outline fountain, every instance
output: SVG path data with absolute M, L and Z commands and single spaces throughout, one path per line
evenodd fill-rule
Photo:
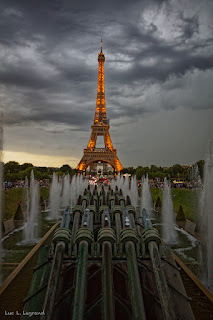
M 0 126 L 0 286 L 2 282 L 2 274 L 1 270 L 2 260 L 2 254 L 3 252 L 1 240 L 2 238 L 2 225 L 3 221 L 2 216 L 2 195 L 3 189 L 3 164 L 2 160 L 3 144 L 3 128 L 2 119 L 3 117 L 1 113 Z
M 203 254 L 205 261 L 203 261 L 204 267 L 204 280 L 205 284 L 209 289 L 209 290 L 213 292 L 213 141 L 209 141 L 208 145 L 205 160 L 204 175 L 204 179 L 203 188 L 201 192 L 200 205 L 200 217 L 201 231 L 205 240 L 206 246 L 206 254 Z
M 61 204 L 61 196 L 62 186 L 62 182 L 60 178 L 58 180 L 58 177 L 54 171 L 53 175 L 52 182 L 50 189 L 50 210 L 48 219 L 53 220 L 57 220 L 60 216 L 59 212 Z
M 123 194 L 126 198 L 127 195 L 129 195 L 129 178 L 127 174 L 125 177 L 125 178 L 123 186 Z
M 115 179 L 112 179 L 110 183 L 110 186 L 113 191 L 115 190 Z
M 27 175 L 25 178 L 25 199 L 26 207 L 26 211 L 27 219 L 30 211 L 30 206 L 29 191 L 29 185 Z
M 76 186 L 76 176 L 75 174 L 72 178 L 70 189 L 70 196 L 71 208 L 73 208 L 75 204 L 77 199 Z
M 164 181 L 163 201 L 162 210 L 162 237 L 164 241 L 168 244 L 173 244 L 177 243 L 177 233 L 174 227 L 175 219 L 173 207 L 173 205 L 171 193 L 171 185 L 170 185 L 165 176 Z
M 121 183 L 121 176 L 120 172 L 117 176 L 115 185 L 118 187 L 119 190 Z
M 131 181 L 130 193 L 131 201 L 132 205 L 136 208 L 138 205 L 138 189 L 136 176 L 132 176 Z
M 151 194 L 149 184 L 148 174 L 146 177 L 143 177 L 142 181 L 142 185 L 141 202 L 141 209 L 146 209 L 147 213 L 148 211 L 149 216 L 152 216 L 153 207 L 153 203 Z
M 190 169 L 190 182 L 193 187 L 199 187 L 201 185 L 201 181 L 198 165 L 197 164 L 193 165 Z
M 63 177 L 63 185 L 62 202 L 62 206 L 65 208 L 69 206 L 70 206 L 70 188 L 71 190 L 70 181 L 70 175 L 68 174 Z
M 80 175 L 77 175 L 76 178 L 76 193 L 77 195 L 80 194 Z
M 35 181 L 33 170 L 31 171 L 30 188 L 30 210 L 28 210 L 27 215 L 27 221 L 24 227 L 23 234 L 23 239 L 22 244 L 27 244 L 31 245 L 36 243 L 37 242 L 38 234 L 38 223 L 39 203 L 39 187 L 37 181 Z
M 87 187 L 88 185 L 88 181 L 87 179 L 83 179 L 83 177 L 81 173 L 79 180 L 79 194 L 83 195 L 84 191 Z
M 78 185 L 79 194 L 83 195 L 82 194 L 82 191 L 85 191 L 83 190 L 82 189 L 83 185 L 82 184 L 83 180 L 82 175 L 81 173 L 79 176 L 78 182 L 79 186 Z
M 124 182 L 124 178 L 122 173 L 120 176 L 120 178 L 118 187 L 119 191 L 121 188 L 123 191 Z
M 87 188 L 88 188 L 89 183 L 88 179 L 84 179 L 84 189 Z

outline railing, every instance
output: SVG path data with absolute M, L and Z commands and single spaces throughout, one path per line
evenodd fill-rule
M 84 148 L 84 151 L 97 152 L 105 152 L 109 151 L 112 152 L 116 152 L 117 149 L 113 149 L 111 150 L 107 148 L 94 148 L 91 150 L 86 148 L 85 150 Z

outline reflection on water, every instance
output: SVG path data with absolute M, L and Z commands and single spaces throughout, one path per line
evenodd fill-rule
M 173 246 L 172 247 L 173 251 L 180 257 L 183 262 L 188 263 L 198 263 L 200 260 L 200 249 L 201 243 L 195 238 L 191 235 L 187 233 L 184 229 L 182 229 L 177 226 L 175 226 L 175 228 L 178 232 L 178 244 Z
M 22 245 L 23 236 L 23 232 L 24 226 L 23 226 L 17 230 L 14 231 L 2 239 L 3 255 L 2 259 L 3 265 L 3 281 L 9 274 L 7 273 L 11 273 L 16 266 L 15 263 L 20 263 L 31 250 L 34 246 L 36 244 L 32 245 Z M 44 219 L 44 214 L 40 213 L 39 226 L 39 230 L 40 230 L 37 241 L 37 243 L 52 226 L 53 223 Z M 14 264 L 13 266 L 12 268 L 12 264 Z
M 200 263 L 201 259 L 201 249 L 203 245 L 200 241 L 191 235 L 183 229 L 176 225 L 175 226 L 175 232 L 177 233 L 178 239 L 177 244 L 173 245 L 171 245 L 171 247 L 176 255 L 195 273 L 197 277 L 200 277 L 201 269 Z M 153 227 L 154 227 L 159 230 L 161 237 L 162 235 L 162 224 L 160 220 L 160 216 L 155 215 L 157 216 L 153 220 L 152 218 Z
M 178 236 L 178 243 L 171 246 L 176 255 L 200 278 L 200 271 L 201 251 L 202 243 L 184 230 L 177 226 L 174 226 Z M 21 245 L 22 241 L 23 233 L 23 226 L 17 232 L 17 230 L 8 236 L 3 239 L 2 245 L 4 249 L 3 263 L 20 263 L 23 259 L 30 251 L 34 247 L 32 246 Z M 41 222 L 39 227 L 40 231 L 39 238 L 42 238 L 45 233 L 50 229 L 55 222 L 51 221 L 45 219 L 45 213 L 41 213 L 39 221 Z M 160 216 L 156 214 L 152 214 L 155 215 L 151 218 L 153 226 L 158 229 L 162 236 L 162 224 L 160 220 Z M 8 276 L 8 272 L 3 272 L 4 280 L 6 273 Z M 12 268 L 10 272 L 13 272 Z

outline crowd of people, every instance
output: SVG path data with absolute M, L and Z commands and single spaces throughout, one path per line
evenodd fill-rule
M 13 182 L 9 181 L 5 181 L 3 182 L 3 186 L 4 190 L 8 190 L 12 188 L 19 188 L 28 187 L 24 184 L 26 184 L 25 180 L 20 180 Z M 46 181 L 39 179 L 38 182 L 41 188 L 42 187 L 49 187 L 50 185 L 48 181 Z
M 172 188 L 183 189 L 187 189 L 198 188 L 201 186 L 200 183 L 196 182 L 190 183 L 192 182 L 185 182 L 171 181 L 171 186 Z M 12 188 L 21 188 L 25 187 L 25 180 L 20 180 L 13 182 L 9 181 L 5 181 L 3 184 L 4 190 L 8 190 Z M 89 184 L 93 185 L 102 184 L 107 185 L 111 182 L 107 179 L 102 177 L 102 178 L 89 177 Z M 150 184 L 150 188 L 164 188 L 164 183 L 159 181 L 151 181 Z M 40 187 L 49 187 L 50 183 L 49 179 L 42 180 L 40 178 L 38 181 Z M 142 183 L 141 179 L 139 182 L 138 180 L 138 188 L 141 188 Z

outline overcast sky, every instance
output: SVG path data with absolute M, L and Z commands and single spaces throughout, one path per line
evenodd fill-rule
M 130 0 L 102 1 L 22 0 L 1 0 L 0 5 L 0 103 L 4 113 L 4 161 L 15 160 L 21 163 L 30 162 L 36 165 L 57 166 L 67 163 L 75 168 L 83 154 L 83 150 L 88 144 L 95 112 L 98 68 L 97 56 L 100 49 L 100 40 L 103 39 L 103 51 L 105 55 L 105 87 L 107 116 L 110 120 L 110 133 L 114 147 L 123 166 L 156 165 L 190 164 L 203 159 L 208 139 L 213 138 L 213 0 L 134 1 Z

